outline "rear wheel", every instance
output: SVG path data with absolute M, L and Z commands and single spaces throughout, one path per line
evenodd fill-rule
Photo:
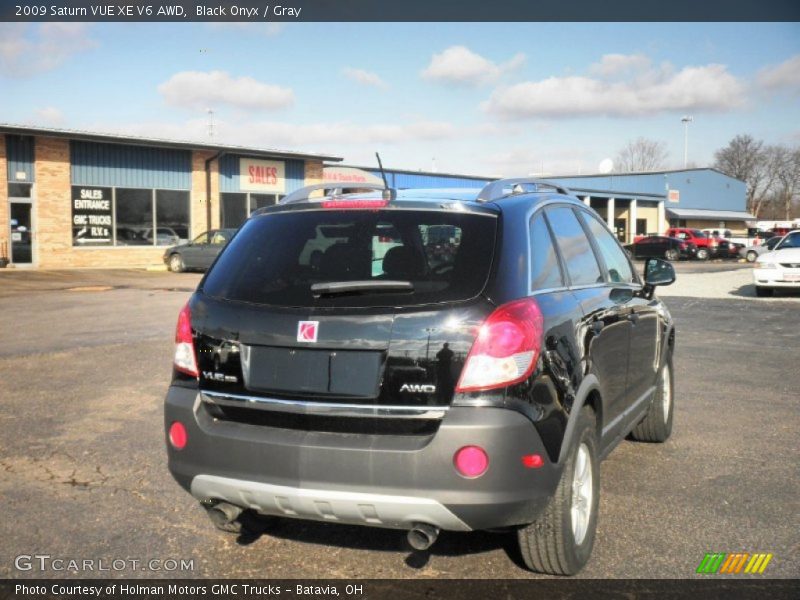
M 185 267 L 182 258 L 180 254 L 176 253 L 170 256 L 169 261 L 169 269 L 173 272 L 179 273 L 183 271 Z
M 748 251 L 746 255 L 746 260 L 751 263 L 755 262 L 758 257 L 758 253 L 754 251 Z
M 773 296 L 774 289 L 760 286 L 756 286 L 756 295 L 759 297 L 769 297 Z
M 697 258 L 700 260 L 707 260 L 709 257 L 709 253 L 708 249 L 704 248 L 699 248 L 697 252 Z
M 646 442 L 664 442 L 669 438 L 672 429 L 674 406 L 674 381 L 671 356 L 667 360 L 662 368 L 654 395 L 645 418 L 630 433 L 635 440 Z
M 676 249 L 670 248 L 665 253 L 665 258 L 669 261 L 677 261 L 679 258 L 679 253 Z
M 564 470 L 555 493 L 545 510 L 538 520 L 518 530 L 518 541 L 523 560 L 528 568 L 543 573 L 559 575 L 571 575 L 580 571 L 590 557 L 596 532 L 599 495 L 599 462 L 597 456 L 595 413 L 588 407 L 583 407 L 579 416 L 573 446 L 564 465 Z

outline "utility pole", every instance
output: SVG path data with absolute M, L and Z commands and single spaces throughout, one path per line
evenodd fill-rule
M 681 121 L 684 125 L 684 169 L 688 168 L 688 127 L 689 123 L 693 122 L 693 116 L 683 116 Z

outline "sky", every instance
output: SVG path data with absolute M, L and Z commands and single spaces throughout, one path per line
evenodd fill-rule
M 374 165 L 377 150 L 388 167 L 487 176 L 593 173 L 628 142 L 639 137 L 665 142 L 669 168 L 683 167 L 685 114 L 694 117 L 688 128 L 688 154 L 691 165 L 710 166 L 715 151 L 744 132 L 771 144 L 800 145 L 800 24 L 616 23 L 414 23 L 166 24 L 0 23 L 0 122 L 186 140 L 209 140 L 209 108 L 213 111 L 214 142 L 341 156 L 347 164 Z

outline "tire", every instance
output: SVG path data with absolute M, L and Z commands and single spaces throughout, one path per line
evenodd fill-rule
M 747 262 L 751 263 L 755 262 L 758 257 L 758 253 L 754 251 L 750 251 L 746 253 L 746 258 Z
M 660 373 L 656 389 L 645 417 L 630 433 L 636 441 L 661 443 L 666 441 L 670 436 L 672 431 L 674 408 L 674 376 L 672 364 L 672 357 L 670 356 L 665 363 Z
M 181 254 L 175 253 L 170 256 L 168 266 L 170 271 L 178 273 L 183 272 L 185 269 Z
M 757 297 L 772 297 L 774 292 L 773 288 L 769 288 L 760 286 L 756 286 L 756 293 Z
M 673 248 L 669 249 L 665 252 L 665 256 L 666 260 L 671 261 L 677 261 L 679 258 L 679 252 Z
M 527 567 L 537 572 L 556 575 L 572 575 L 580 571 L 589 559 L 595 539 L 599 501 L 599 460 L 597 456 L 597 442 L 595 416 L 590 407 L 583 407 L 578 417 L 573 445 L 565 462 L 561 479 L 553 496 L 539 519 L 517 531 L 518 542 L 522 557 Z M 583 485 L 575 486 L 576 479 L 583 481 Z M 585 506 L 588 513 L 580 510 L 581 505 Z
M 707 260 L 709 257 L 709 252 L 707 248 L 698 248 L 697 253 L 697 259 L 702 260 Z

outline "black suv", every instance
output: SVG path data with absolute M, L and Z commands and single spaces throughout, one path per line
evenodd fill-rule
M 250 217 L 207 273 L 178 318 L 174 372 L 165 407 L 169 467 L 176 480 L 205 506 L 217 527 L 236 532 L 260 514 L 408 530 L 412 547 L 425 550 L 441 531 L 514 530 L 527 566 L 542 573 L 573 574 L 587 562 L 594 542 L 598 508 L 600 461 L 626 436 L 658 443 L 670 436 L 673 416 L 673 322 L 667 309 L 653 294 L 654 286 L 674 282 L 673 266 L 659 259 L 647 260 L 643 282 L 615 238 L 598 215 L 562 188 L 536 181 L 500 180 L 477 192 L 364 189 L 353 195 L 307 187 Z

